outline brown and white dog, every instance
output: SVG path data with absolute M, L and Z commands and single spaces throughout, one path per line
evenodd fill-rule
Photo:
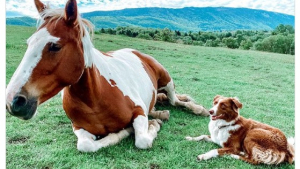
M 242 103 L 237 98 L 225 97 L 218 95 L 213 99 L 213 106 L 210 110 L 211 118 L 209 126 L 210 135 L 202 135 L 198 137 L 186 137 L 187 140 L 199 141 L 202 140 L 213 142 L 221 146 L 222 148 L 212 150 L 204 154 L 198 155 L 197 160 L 206 160 L 217 156 L 226 155 L 224 154 L 230 155 L 234 158 L 243 160 L 252 164 L 258 164 L 262 163 L 269 164 L 278 164 L 284 162 L 289 162 L 290 164 L 294 162 L 294 142 L 293 138 L 287 140 L 283 132 L 276 128 L 250 119 L 247 119 L 239 115 L 239 111 L 242 107 Z

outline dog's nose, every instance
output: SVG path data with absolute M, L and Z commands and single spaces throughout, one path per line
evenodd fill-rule
M 214 110 L 210 109 L 212 110 L 209 110 L 209 112 L 211 115 L 214 114 Z

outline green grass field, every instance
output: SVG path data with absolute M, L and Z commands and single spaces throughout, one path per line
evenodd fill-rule
M 209 118 L 195 115 L 185 109 L 170 107 L 156 107 L 160 109 L 168 109 L 171 113 L 170 120 L 164 123 L 151 149 L 145 150 L 137 149 L 134 145 L 134 136 L 129 137 L 117 145 L 105 148 L 93 153 L 82 153 L 77 151 L 76 146 L 77 139 L 72 130 L 71 123 L 62 109 L 61 99 L 59 94 L 39 107 L 37 116 L 28 121 L 21 120 L 6 113 L 6 166 L 11 169 L 40 168 L 46 169 L 59 168 L 70 168 L 83 169 L 98 168 L 131 169 L 138 168 L 163 169 L 170 168 L 174 169 L 189 168 L 237 168 L 295 168 L 295 165 L 283 164 L 276 166 L 260 165 L 254 166 L 239 160 L 235 160 L 228 156 L 220 157 L 205 161 L 198 162 L 195 156 L 219 147 L 215 144 L 206 142 L 189 142 L 184 139 L 186 135 L 195 136 L 203 134 L 209 134 L 208 128 Z M 213 97 L 218 94 L 226 96 L 237 96 L 244 105 L 240 112 L 242 116 L 260 121 L 281 129 L 289 137 L 295 135 L 294 107 L 294 56 L 253 51 L 233 50 L 222 48 L 214 48 L 184 45 L 116 36 L 102 34 L 94 36 L 94 45 L 103 52 L 123 48 L 134 48 L 151 55 L 166 67 L 173 78 L 177 89 L 177 93 L 186 93 L 193 97 L 195 101 L 210 109 Z M 26 39 L 34 32 L 36 28 L 12 26 L 6 26 L 6 80 L 7 84 L 22 58 L 26 50 Z

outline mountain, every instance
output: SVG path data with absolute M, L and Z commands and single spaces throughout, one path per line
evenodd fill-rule
M 6 24 L 9 25 L 14 25 L 29 26 L 35 26 L 37 21 L 36 19 L 29 17 L 13 17 L 9 18 L 6 18 Z
M 114 28 L 118 26 L 134 26 L 150 28 L 170 28 L 171 30 L 190 31 L 209 31 L 232 30 L 272 30 L 280 24 L 290 25 L 294 26 L 295 16 L 266 11 L 243 8 L 213 7 L 197 8 L 199 7 L 187 7 L 185 8 L 176 9 L 164 8 L 137 8 L 109 11 L 97 11 L 82 14 L 83 18 L 88 19 L 95 25 L 96 29 L 105 28 Z M 19 18 L 16 22 L 15 18 L 7 18 L 7 24 L 15 24 L 20 22 Z

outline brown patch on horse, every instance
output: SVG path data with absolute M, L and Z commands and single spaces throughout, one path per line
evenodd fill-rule
M 104 136 L 110 133 L 114 133 L 126 128 L 131 125 L 131 121 L 133 117 L 133 112 L 136 107 L 132 100 L 128 96 L 124 96 L 122 92 L 116 87 L 111 86 L 102 75 L 100 79 L 96 72 L 99 71 L 94 67 L 91 68 L 87 68 L 83 74 L 79 82 L 75 84 L 64 89 L 64 95 L 63 106 L 65 110 L 68 117 L 70 118 L 74 125 L 79 126 L 84 129 L 95 135 L 99 135 Z

